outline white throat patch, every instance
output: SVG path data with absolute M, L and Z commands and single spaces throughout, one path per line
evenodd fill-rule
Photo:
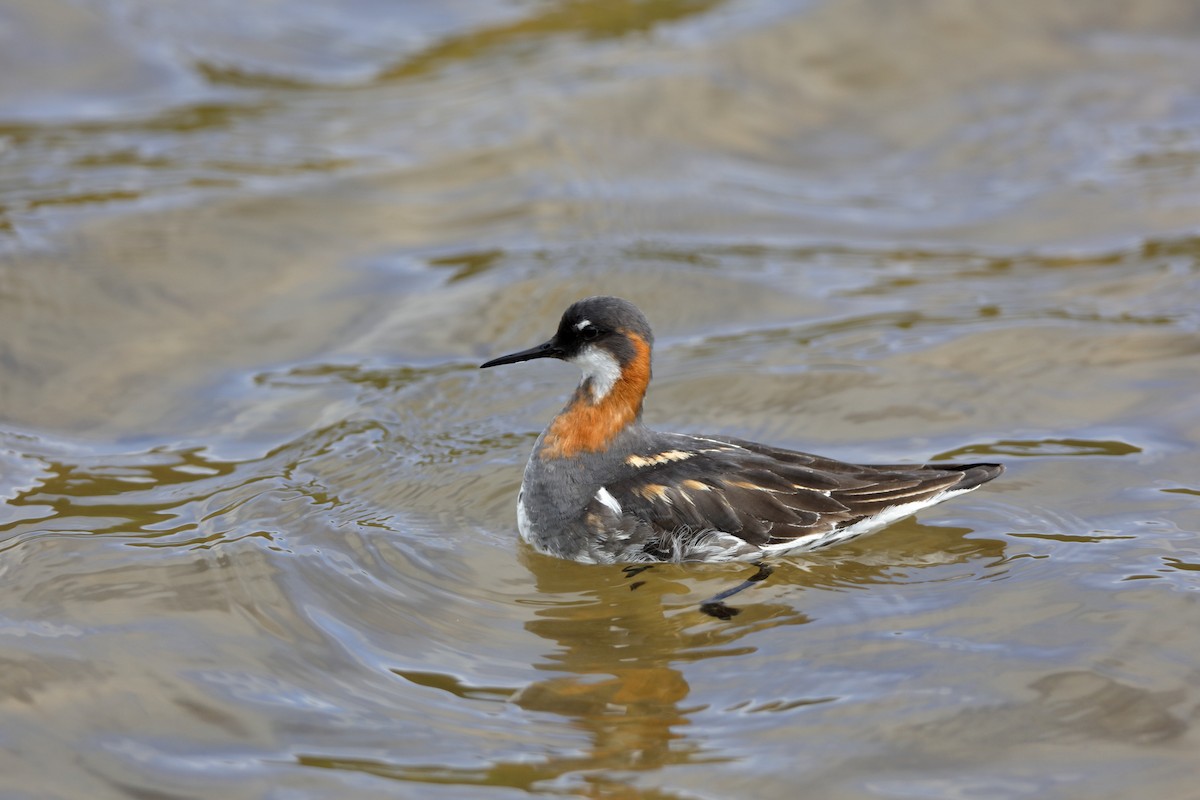
M 589 345 L 570 361 L 579 366 L 583 372 L 584 381 L 591 379 L 590 386 L 593 402 L 598 403 L 606 397 L 620 377 L 621 373 L 620 365 L 614 356 L 604 349 L 593 345 Z

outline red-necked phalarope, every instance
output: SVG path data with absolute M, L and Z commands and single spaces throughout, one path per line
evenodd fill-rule
M 632 303 L 615 297 L 592 297 L 576 302 L 565 311 L 554 337 L 541 345 L 486 362 L 483 368 L 541 358 L 556 358 L 580 365 L 584 377 L 568 403 L 536 441 L 518 496 L 518 525 L 521 536 L 542 553 L 590 563 L 753 560 L 814 549 L 848 541 L 992 480 L 1004 470 L 1001 464 L 919 465 L 860 465 L 723 436 L 703 436 L 656 432 L 641 424 L 643 399 L 651 377 L 652 332 L 642 313 Z

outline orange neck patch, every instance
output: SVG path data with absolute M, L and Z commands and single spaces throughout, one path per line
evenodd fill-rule
M 598 402 L 593 402 L 590 390 L 581 385 L 576 391 L 567 407 L 551 423 L 544 438 L 540 455 L 544 458 L 568 458 L 582 452 L 595 452 L 604 449 L 613 438 L 640 415 L 644 396 L 650 380 L 650 345 L 637 334 L 623 331 L 634 347 L 636 355 L 623 369 L 620 377 L 607 394 Z

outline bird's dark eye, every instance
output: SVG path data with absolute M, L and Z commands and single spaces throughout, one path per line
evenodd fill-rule
M 596 338 L 601 334 L 597 327 L 591 325 L 587 325 L 581 331 L 582 337 L 586 340 L 592 340 Z

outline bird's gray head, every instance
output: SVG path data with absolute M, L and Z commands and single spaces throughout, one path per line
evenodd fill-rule
M 629 301 L 609 296 L 595 296 L 576 301 L 564 312 L 554 337 L 541 345 L 494 359 L 481 365 L 483 368 L 540 358 L 556 358 L 577 364 L 584 371 L 584 383 L 591 381 L 590 388 L 594 399 L 598 401 L 606 395 L 625 370 L 643 361 L 648 378 L 650 349 L 653 342 L 652 332 L 643 314 Z

